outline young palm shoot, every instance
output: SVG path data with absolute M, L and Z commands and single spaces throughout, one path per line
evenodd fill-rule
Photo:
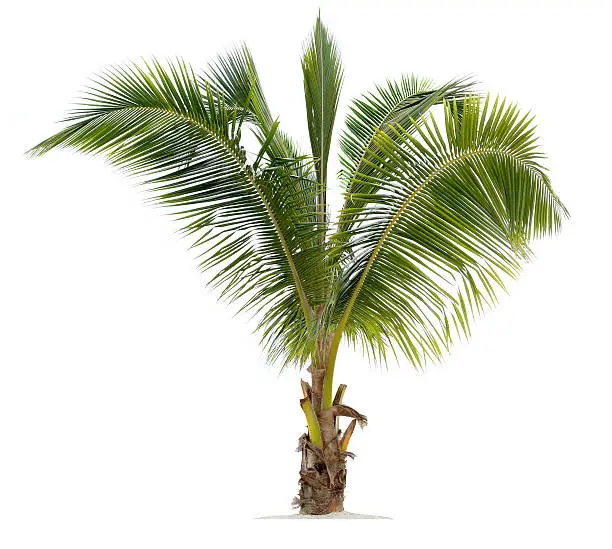
M 199 267 L 222 298 L 256 315 L 256 327 L 270 362 L 283 366 L 294 365 L 310 372 L 310 383 L 302 380 L 302 406 L 308 430 L 299 440 L 302 459 L 296 504 L 304 514 L 325 514 L 343 509 L 348 445 L 357 424 L 366 425 L 367 417 L 343 403 L 346 385 L 340 383 L 333 397 L 335 366 L 343 341 L 362 349 L 377 364 L 401 356 L 417 368 L 440 359 L 456 339 L 469 336 L 471 321 L 494 303 L 506 280 L 517 276 L 534 239 L 557 233 L 567 213 L 551 186 L 531 117 L 506 100 L 479 95 L 467 78 L 440 84 L 408 74 L 386 82 L 351 102 L 340 138 L 340 178 L 345 202 L 335 216 L 328 209 L 329 156 L 344 74 L 339 49 L 319 17 L 303 51 L 301 63 L 310 149 L 305 154 L 280 124 L 267 102 L 251 53 L 244 45 L 218 57 L 199 75 L 185 62 L 150 62 L 111 67 L 94 79 L 80 103 L 66 116 L 64 128 L 29 151 L 37 157 L 55 148 L 68 148 L 103 157 L 141 182 L 151 202 L 168 209 L 199 253 Z M 249 130 L 258 144 L 251 154 L 244 152 L 244 136 Z M 339 417 L 352 419 L 344 433 L 339 430 Z

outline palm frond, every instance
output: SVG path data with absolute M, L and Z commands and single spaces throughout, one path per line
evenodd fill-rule
M 328 160 L 333 130 L 343 78 L 343 71 L 339 51 L 333 38 L 318 16 L 312 33 L 306 44 L 302 58 L 302 66 L 307 117 L 312 154 L 316 161 L 317 179 L 320 185 L 318 205 L 320 221 L 324 221 L 327 217 L 326 194 Z
M 265 138 L 275 121 L 268 105 L 252 54 L 245 44 L 237 47 L 217 56 L 209 65 L 203 76 L 198 79 L 203 90 L 208 86 L 220 92 L 226 102 L 244 113 L 246 122 L 252 124 L 254 133 L 260 143 L 265 142 Z M 274 135 L 267 149 L 266 153 L 271 162 L 280 162 L 290 159 L 301 159 L 305 161 L 291 163 L 294 169 L 291 175 L 294 183 L 298 185 L 297 191 L 308 209 L 315 208 L 318 186 L 312 175 L 312 162 L 306 162 L 307 158 L 299 149 L 294 140 L 279 128 Z
M 309 291 L 304 284 L 310 270 L 318 265 L 320 253 L 308 243 L 318 239 L 316 224 L 311 223 L 312 212 L 306 212 L 299 198 L 284 182 L 283 170 L 288 168 L 280 163 L 261 162 L 256 171 L 247 164 L 245 152 L 240 145 L 240 130 L 243 117 L 237 108 L 228 106 L 223 96 L 209 86 L 201 90 L 191 68 L 183 62 L 171 63 L 166 67 L 154 62 L 110 68 L 96 79 L 77 108 L 67 118 L 68 126 L 29 151 L 34 155 L 41 155 L 53 148 L 68 147 L 87 153 L 104 155 L 112 164 L 131 174 L 142 177 L 154 203 L 167 207 L 180 220 L 183 233 L 192 237 L 194 247 L 201 249 L 200 264 L 203 271 L 209 271 L 209 282 L 220 289 L 221 297 L 240 303 L 241 309 L 255 311 L 263 338 L 272 359 L 295 360 L 308 355 L 307 335 L 311 312 Z M 278 126 L 273 123 L 263 134 L 262 158 L 274 137 Z M 286 159 L 286 164 L 299 163 L 301 159 Z
M 267 144 L 266 155 L 269 165 L 282 167 L 277 172 L 277 177 L 282 178 L 282 185 L 293 190 L 293 203 L 301 220 L 312 224 L 317 235 L 311 242 L 302 242 L 302 247 L 310 249 L 309 254 L 319 253 L 317 272 L 313 272 L 303 283 L 311 286 L 308 290 L 310 305 L 314 308 L 323 303 L 327 297 L 328 278 L 325 268 L 325 258 L 322 243 L 328 221 L 317 215 L 317 202 L 321 186 L 317 180 L 314 167 L 315 160 L 301 152 L 293 139 L 279 128 Z M 212 61 L 199 81 L 202 87 L 210 86 L 220 92 L 227 102 L 245 113 L 245 121 L 251 128 L 258 141 L 263 145 L 274 122 L 252 54 L 246 45 L 242 44 L 219 55 Z
M 392 129 L 397 125 L 414 134 L 424 114 L 434 106 L 445 100 L 456 100 L 461 115 L 463 97 L 473 89 L 474 84 L 468 77 L 453 80 L 442 86 L 436 86 L 432 80 L 405 74 L 398 80 L 388 80 L 384 86 L 376 86 L 375 90 L 367 93 L 353 101 L 346 119 L 346 127 L 340 137 L 341 161 L 340 179 L 345 191 L 345 202 L 338 220 L 338 227 L 333 239 L 340 240 L 344 244 L 354 221 L 358 219 L 361 212 L 366 203 L 358 197 L 362 194 L 370 195 L 376 188 L 368 185 L 368 176 L 376 171 L 376 136 L 381 132 L 396 140 L 396 134 Z
M 469 336 L 471 318 L 486 306 L 495 302 L 496 291 L 503 287 L 505 277 L 516 277 L 524 257 L 529 255 L 528 241 L 558 231 L 567 212 L 551 188 L 538 146 L 532 116 L 520 114 L 518 108 L 503 101 L 472 97 L 465 99 L 461 110 L 455 101 L 444 103 L 444 124 L 441 128 L 432 113 L 419 121 L 411 117 L 408 125 L 396 123 L 386 130 L 377 130 L 364 163 L 366 169 L 356 172 L 351 182 L 353 191 L 347 199 L 360 201 L 347 236 L 355 260 L 346 262 L 335 287 L 329 322 L 338 326 L 329 359 L 333 363 L 342 332 L 354 343 L 358 342 L 376 358 L 384 360 L 395 344 L 416 366 L 441 357 L 456 335 Z
M 217 56 L 210 62 L 204 74 L 198 78 L 201 87 L 205 89 L 209 85 L 220 91 L 227 103 L 246 110 L 250 118 L 265 131 L 269 129 L 274 121 L 271 111 L 266 100 L 251 52 L 244 43 Z

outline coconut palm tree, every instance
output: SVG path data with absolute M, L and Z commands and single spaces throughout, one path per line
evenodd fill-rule
M 167 207 L 199 254 L 199 266 L 222 298 L 253 314 L 268 359 L 281 367 L 294 366 L 308 369 L 311 382 L 303 381 L 301 403 L 308 429 L 298 442 L 302 457 L 296 504 L 304 514 L 324 514 L 343 509 L 348 446 L 356 424 L 365 425 L 366 416 L 343 403 L 346 385 L 340 384 L 334 393 L 334 368 L 342 339 L 364 351 L 376 364 L 402 357 L 417 368 L 441 358 L 455 339 L 469 336 L 471 320 L 496 301 L 496 296 L 530 254 L 529 241 L 558 231 L 567 212 L 551 187 L 538 144 L 532 117 L 503 99 L 479 95 L 470 79 L 455 79 L 443 85 L 410 74 L 390 80 L 352 102 L 339 140 L 341 168 L 337 176 L 345 197 L 341 210 L 332 216 L 327 203 L 328 161 L 344 72 L 336 43 L 319 18 L 303 49 L 302 66 L 310 151 L 305 154 L 279 125 L 267 103 L 250 51 L 243 45 L 219 56 L 198 76 L 183 60 L 161 63 L 156 60 L 108 68 L 94 80 L 66 119 L 64 128 L 29 151 L 36 157 L 60 146 L 105 156 L 113 165 L 141 180 L 150 202 Z M 338 418 L 350 418 L 343 430 Z

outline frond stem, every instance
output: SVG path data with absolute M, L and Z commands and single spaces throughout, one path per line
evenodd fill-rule
M 505 154 L 513 158 L 516 158 L 506 151 L 487 148 L 473 150 L 455 157 L 437 168 L 408 196 L 391 220 L 380 238 L 364 268 L 349 300 L 343 315 L 335 331 L 330 348 L 323 390 L 323 408 L 329 408 L 332 404 L 333 374 L 339 345 L 354 304 L 371 267 L 379 253 L 383 244 L 400 217 L 412 201 L 425 186 L 440 173 L 455 163 L 469 157 L 494 152 Z

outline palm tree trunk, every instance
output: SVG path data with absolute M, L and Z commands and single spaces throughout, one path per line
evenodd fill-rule
M 353 418 L 362 425 L 366 424 L 367 418 L 352 408 L 340 403 L 346 387 L 342 385 L 332 407 L 321 409 L 322 383 L 325 370 L 311 368 L 312 378 L 312 388 L 303 382 L 303 388 L 314 409 L 318 423 L 319 437 L 311 439 L 308 433 L 300 437 L 297 451 L 301 452 L 302 457 L 301 461 L 298 496 L 294 499 L 294 503 L 299 509 L 300 514 L 320 515 L 344 510 L 344 492 L 346 485 L 346 458 L 353 455 L 341 446 L 340 431 L 337 425 L 337 417 L 342 416 Z M 349 438 L 355 425 L 351 425 Z
M 302 454 L 299 483 L 299 493 L 294 502 L 299 508 L 300 514 L 320 515 L 343 510 L 344 492 L 346 485 L 346 457 L 340 451 L 337 433 L 329 440 L 323 440 L 323 448 L 319 448 L 310 442 L 308 435 L 304 434 L 300 437 L 298 449 Z M 322 434 L 327 433 L 329 438 L 330 427 L 335 433 L 335 420 L 328 421 L 331 425 L 325 425 L 326 420 L 322 417 L 320 422 Z

